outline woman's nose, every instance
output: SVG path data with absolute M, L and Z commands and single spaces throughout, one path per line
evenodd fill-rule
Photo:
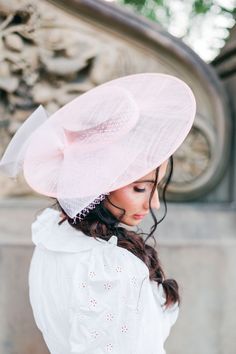
M 151 207 L 155 209 L 155 208 L 158 209 L 160 208 L 160 203 L 159 199 L 158 190 L 156 189 L 153 195 L 151 202 Z M 145 199 L 145 202 L 144 207 L 147 211 L 149 208 L 149 196 L 146 201 Z
M 158 190 L 156 189 L 151 201 L 151 205 L 153 209 L 154 208 L 159 209 L 160 207 L 160 202 L 159 197 Z

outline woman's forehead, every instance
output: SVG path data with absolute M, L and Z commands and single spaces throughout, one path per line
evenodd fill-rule
M 155 180 L 156 173 L 156 169 L 152 171 L 145 175 L 141 178 L 138 180 L 145 180 L 143 179 L 147 180 L 145 179 L 150 180 L 148 179 L 152 180 Z
M 167 167 L 168 163 L 168 160 L 166 161 L 161 165 L 160 165 L 159 169 L 158 178 L 159 181 L 163 178 L 166 172 Z M 147 180 L 151 180 L 155 181 L 156 173 L 156 169 L 153 170 L 138 180 L 138 181 Z

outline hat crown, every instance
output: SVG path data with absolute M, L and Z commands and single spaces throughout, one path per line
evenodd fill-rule
M 66 147 L 73 145 L 78 145 L 87 151 L 93 149 L 106 145 L 117 140 L 121 137 L 129 132 L 137 123 L 139 116 L 138 106 L 130 93 L 126 90 L 122 88 L 114 86 L 110 87 L 102 87 L 98 96 L 91 95 L 87 95 L 86 100 L 91 102 L 90 106 L 84 105 L 81 110 L 73 108 L 77 106 L 77 104 L 80 97 L 72 101 L 71 111 L 74 113 L 68 116 L 68 111 L 65 116 L 63 120 L 61 115 L 59 118 L 65 137 L 65 143 Z M 58 119 L 55 118 L 54 124 L 58 125 Z

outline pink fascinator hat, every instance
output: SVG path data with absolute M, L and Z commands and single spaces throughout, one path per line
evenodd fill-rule
M 86 210 L 103 199 L 105 195 L 112 191 L 129 184 L 147 174 L 160 165 L 172 155 L 184 140 L 191 128 L 194 119 L 196 108 L 195 98 L 190 88 L 181 80 L 170 75 L 154 73 L 142 73 L 119 78 L 103 84 L 94 88 L 65 105 L 49 117 L 42 106 L 38 107 L 19 129 L 9 144 L 0 162 L 0 170 L 15 178 L 22 168 L 24 176 L 30 187 L 38 193 L 58 199 L 62 207 L 69 216 L 73 218 L 79 214 L 83 215 Z

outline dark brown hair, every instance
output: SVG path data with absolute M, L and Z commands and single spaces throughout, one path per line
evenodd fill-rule
M 166 195 L 166 191 L 172 175 L 173 169 L 173 158 L 171 157 L 169 161 L 169 171 L 160 189 L 161 193 L 161 198 L 164 204 L 164 215 L 158 222 L 151 206 L 151 201 L 157 187 L 159 168 L 156 169 L 155 180 L 149 199 L 149 207 L 154 223 L 150 230 L 150 234 L 143 233 L 142 230 L 136 232 L 128 230 L 118 225 L 125 214 L 125 210 L 117 207 L 110 201 L 108 195 L 106 198 L 111 204 L 123 212 L 118 220 L 104 205 L 104 200 L 99 204 L 85 216 L 80 222 L 78 218 L 70 218 L 61 207 L 57 201 L 57 205 L 64 215 L 64 219 L 60 223 L 67 220 L 72 227 L 81 231 L 89 237 L 98 237 L 107 240 L 113 235 L 117 236 L 118 240 L 118 246 L 126 249 L 142 260 L 147 266 L 149 270 L 149 279 L 162 284 L 166 295 L 166 305 L 167 307 L 176 302 L 180 303 L 180 299 L 177 282 L 173 279 L 166 279 L 166 277 L 160 262 L 156 245 L 156 240 L 153 235 L 158 225 L 165 217 L 167 213 Z M 154 241 L 155 247 L 150 246 L 146 242 L 151 237 Z M 144 235 L 148 236 L 144 239 Z

